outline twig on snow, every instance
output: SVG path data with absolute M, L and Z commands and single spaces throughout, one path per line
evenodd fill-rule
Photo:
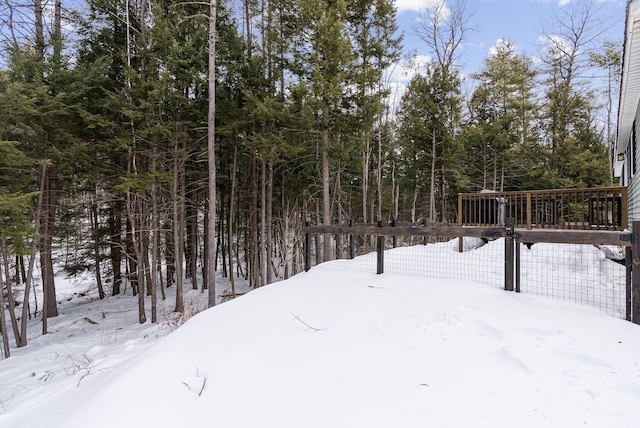
M 311 326 L 301 319 L 297 314 L 293 313 L 292 314 L 296 320 L 297 320 L 305 326 L 310 330 L 315 331 L 320 331 L 325 329 L 320 328 L 316 328 Z

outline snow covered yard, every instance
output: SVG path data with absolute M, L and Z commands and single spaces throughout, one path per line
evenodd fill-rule
M 31 327 L 29 347 L 12 351 L 12 357 L 0 362 L 0 427 L 222 426 L 231 427 L 459 427 L 464 426 L 575 427 L 579 426 L 612 427 L 637 425 L 640 390 L 640 327 L 586 307 L 527 294 L 510 293 L 487 285 L 459 279 L 435 279 L 350 271 L 343 260 L 314 267 L 311 271 L 248 293 L 244 296 L 198 314 L 176 330 L 181 321 L 169 312 L 174 304 L 170 298 L 161 309 L 161 323 L 137 325 L 137 308 L 132 296 L 110 297 L 102 301 L 76 295 L 61 307 L 61 316 L 50 320 L 50 334 L 39 337 Z M 190 290 L 185 300 L 194 311 L 204 308 L 206 296 Z

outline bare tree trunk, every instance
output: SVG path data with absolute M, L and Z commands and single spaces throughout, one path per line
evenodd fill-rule
M 153 176 L 151 188 L 152 212 L 152 242 L 151 265 L 151 280 L 149 286 L 151 294 L 151 323 L 157 323 L 157 292 L 158 278 L 162 277 L 158 274 L 159 261 L 160 241 L 159 237 L 160 229 L 158 203 L 158 186 L 156 178 L 157 166 L 157 147 L 154 143 L 152 151 L 152 160 L 151 169 Z
M 7 254 L 8 252 L 8 248 L 6 240 L 6 237 L 2 237 L 2 263 L 4 264 L 5 284 L 7 291 L 8 308 L 12 327 L 17 346 L 20 346 L 20 333 L 18 329 L 18 325 L 15 310 L 15 302 L 13 297 L 13 293 L 11 279 L 9 273 L 9 267 Z M 0 312 L 4 313 L 4 302 L 0 307 Z M 3 286 L 0 284 L 0 295 L 3 295 Z M 28 307 L 28 302 L 23 302 L 24 305 Z M 2 282 L 2 276 L 0 273 L 0 283 Z M 3 332 L 3 338 L 6 336 Z
M 338 224 L 342 224 L 343 220 L 342 213 L 343 209 L 341 201 L 341 173 L 339 167 L 336 174 L 336 184 L 337 206 L 337 220 Z M 336 259 L 343 259 L 343 253 L 342 249 L 343 243 L 343 237 L 341 234 L 337 234 L 335 240 L 336 238 Z
M 237 147 L 234 148 L 232 167 L 230 170 L 230 180 L 231 184 L 229 198 L 229 208 L 227 230 L 227 237 L 229 253 L 229 278 L 232 296 L 236 296 L 235 283 L 235 276 L 233 266 L 233 215 L 235 196 L 237 157 Z M 239 260 L 237 262 L 239 265 Z
M 0 335 L 2 335 L 3 343 L 3 352 L 4 358 L 10 357 L 9 340 L 6 325 L 6 321 L 4 297 L 4 286 L 2 278 L 2 267 L 0 263 Z M 6 247 L 7 246 L 3 245 L 3 252 L 2 256 L 6 261 Z M 13 314 L 13 307 L 9 309 Z M 11 290 L 8 286 L 7 291 Z M 4 245 L 4 236 L 3 238 L 3 243 Z
M 36 234 L 32 241 L 31 252 L 32 256 L 30 257 L 28 270 L 27 271 L 27 277 L 23 299 L 23 304 L 21 318 L 20 334 L 16 335 L 17 347 L 23 347 L 27 345 L 27 323 L 29 312 L 30 293 L 32 286 L 35 257 L 38 247 L 39 240 Z M 46 164 L 42 164 L 40 174 L 41 173 L 39 190 L 40 189 L 38 198 L 34 223 L 37 231 L 42 215 L 44 200 L 44 194 L 46 178 L 45 172 L 47 168 Z
M 269 284 L 273 281 L 273 265 L 272 261 L 273 257 L 273 229 L 272 225 L 273 219 L 273 166 L 272 162 L 268 162 L 267 170 L 266 197 L 266 230 L 267 274 L 266 282 Z
M 382 124 L 380 120 L 377 136 L 378 148 L 378 155 L 376 171 L 377 191 L 377 220 L 382 222 L 382 134 L 381 136 L 382 131 L 381 128 Z
M 174 233 L 173 231 L 176 226 L 173 222 L 173 213 L 171 219 L 171 222 L 165 227 L 166 231 L 165 236 L 165 249 L 166 271 L 166 287 L 169 288 L 174 284 L 175 280 L 175 269 L 176 271 L 175 252 Z M 172 190 L 172 198 L 174 204 L 176 200 Z
M 441 174 L 440 183 L 441 210 L 440 222 L 446 222 L 446 213 L 447 215 L 446 209 L 447 187 L 446 173 L 444 164 L 442 164 L 440 174 Z
M 398 221 L 399 207 L 399 184 L 396 184 L 396 177 L 395 162 L 393 163 L 392 172 L 392 205 L 391 207 L 392 217 L 394 221 Z
M 363 162 L 362 185 L 362 199 L 363 221 L 366 224 L 368 220 L 367 209 L 367 202 L 368 188 L 369 174 L 370 152 L 370 146 L 369 139 L 365 137 L 365 146 L 363 152 Z
M 260 286 L 266 285 L 268 266 L 269 261 L 267 260 L 268 256 L 268 251 L 266 247 L 266 188 L 266 162 L 262 161 L 261 164 L 261 190 L 260 213 L 260 237 L 259 241 L 260 247 Z
M 98 218 L 98 211 L 97 204 L 98 203 L 94 202 L 91 207 L 91 225 L 93 230 L 94 238 L 94 249 L 95 269 L 96 281 L 100 300 L 104 299 L 105 295 L 102 283 L 100 267 L 100 246 L 99 239 L 100 241 Z
M 322 111 L 321 147 L 322 171 L 322 187 L 323 205 L 322 214 L 323 224 L 328 227 L 331 223 L 331 209 L 330 186 L 329 144 L 329 109 L 327 105 L 324 105 Z M 325 262 L 330 260 L 330 239 L 328 235 L 325 235 L 323 239 L 323 261 Z
M 44 52 L 45 44 L 44 38 L 43 9 L 42 0 L 34 0 L 35 26 L 35 46 L 37 58 L 41 60 L 44 56 Z
M 417 179 L 419 177 L 416 177 L 416 182 L 413 195 L 412 202 L 411 218 L 411 222 L 416 222 L 417 201 L 419 195 L 420 187 L 420 186 Z
M 11 356 L 11 352 L 9 349 L 9 336 L 7 333 L 7 324 L 4 307 L 4 285 L 2 279 L 2 266 L 0 266 L 0 329 L 0 335 L 2 335 L 2 346 L 4 358 L 8 358 Z
M 208 301 L 209 307 L 215 306 L 216 302 L 215 274 L 214 261 L 216 256 L 215 249 L 216 202 L 216 165 L 215 142 L 215 116 L 216 73 L 215 66 L 216 44 L 216 22 L 217 4 L 216 0 L 210 0 L 209 32 L 208 83 L 208 182 L 208 226 L 207 235 L 209 238 L 207 257 L 209 261 L 208 270 L 208 286 L 209 290 Z
M 259 286 L 259 237 L 258 192 L 258 173 L 257 158 L 254 151 L 252 152 L 250 166 L 250 183 L 251 189 L 249 217 L 250 227 L 250 234 L 248 246 L 248 250 L 249 254 L 247 270 L 251 287 L 255 288 Z
M 184 208 L 186 212 L 186 244 L 187 248 L 186 263 L 188 271 L 187 276 L 191 278 L 193 291 L 198 289 L 197 272 L 198 248 L 198 236 L 197 213 L 195 192 L 191 189 Z M 181 185 L 184 189 L 186 185 L 186 173 L 185 177 L 182 181 Z M 184 195 L 187 193 L 183 190 L 181 193 Z
M 495 191 L 496 191 L 497 187 L 497 159 L 498 155 L 494 148 L 493 161 L 493 183 L 492 190 Z
M 144 306 L 144 271 L 143 273 L 144 262 L 141 247 L 141 243 L 138 234 L 137 218 L 140 214 L 136 196 L 132 196 L 130 192 L 127 192 L 127 204 L 126 202 L 127 213 L 131 243 L 134 251 L 136 263 L 136 270 L 137 284 L 136 291 L 138 298 L 139 323 L 143 325 L 146 321 L 146 316 Z
M 52 251 L 53 231 L 58 200 L 57 199 L 57 171 L 54 165 L 41 171 L 45 176 L 45 181 L 43 211 L 40 224 L 41 243 L 40 254 L 42 282 L 43 284 L 43 305 L 42 334 L 46 334 L 48 330 L 47 325 L 47 319 L 58 316 L 53 266 Z
M 116 295 L 120 294 L 120 290 L 122 279 L 121 263 L 123 250 L 121 233 L 122 227 L 122 204 L 121 199 L 118 198 L 113 204 L 110 210 L 109 221 L 110 247 L 110 257 L 113 273 L 113 282 L 112 295 Z
M 175 312 L 184 313 L 183 288 L 183 276 L 182 250 L 181 231 L 182 225 L 180 217 L 181 205 L 181 200 L 178 193 L 181 167 L 179 167 L 178 144 L 177 139 L 174 143 L 174 154 L 173 177 L 172 189 L 173 203 L 173 246 L 175 274 L 176 289 L 175 308 Z
M 204 215 L 204 228 L 205 232 L 203 241 L 204 249 L 204 255 L 202 264 L 203 286 L 203 290 L 208 288 L 208 277 L 209 261 L 207 256 L 208 252 L 208 242 L 209 240 L 206 231 L 209 231 L 208 224 L 208 205 L 206 205 Z
M 24 255 L 21 255 L 16 257 L 19 267 L 21 275 L 21 283 L 26 284 L 26 270 L 25 266 Z
M 429 221 L 434 223 L 435 219 L 435 177 L 436 155 L 436 135 L 435 130 L 433 130 L 432 137 L 431 167 L 430 184 L 430 189 L 429 212 Z
M 321 260 L 323 260 L 322 255 L 322 247 L 321 243 L 317 234 L 314 237 L 316 252 L 316 261 Z M 320 210 L 319 203 L 316 199 L 316 218 L 320 218 Z

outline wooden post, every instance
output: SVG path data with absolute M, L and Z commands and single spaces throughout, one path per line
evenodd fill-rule
M 631 321 L 632 297 L 632 263 L 633 261 L 632 254 L 633 256 L 632 247 L 625 247 L 625 256 L 626 278 L 626 293 L 625 298 L 626 308 L 625 313 L 627 321 Z
M 634 221 L 632 227 L 632 267 L 631 314 L 631 320 L 633 323 L 640 324 L 640 221 Z
M 304 247 L 305 257 L 305 271 L 309 271 L 311 267 L 310 256 L 311 236 L 309 232 L 307 232 L 309 231 L 305 232 L 305 243 Z M 310 226 L 310 223 L 308 219 L 305 223 L 305 226 L 308 227 Z
M 531 192 L 527 192 L 526 195 L 526 226 L 527 230 L 532 230 L 532 196 Z
M 427 236 L 423 236 L 423 245 L 426 245 L 427 243 Z M 426 227 L 427 223 L 426 219 L 423 219 L 422 222 L 422 226 Z
M 397 235 L 394 234 L 393 237 L 393 248 L 397 248 Z M 395 217 L 392 221 L 392 227 L 396 227 L 397 225 L 397 220 Z
M 355 251 L 354 236 L 351 234 L 349 234 L 349 258 L 352 259 L 355 257 Z M 353 219 L 349 219 L 349 227 L 353 227 L 353 223 L 354 225 Z
M 514 220 L 511 216 L 510 218 L 506 219 L 505 225 L 506 229 L 505 244 L 505 291 L 514 291 Z
M 382 274 L 384 271 L 384 245 L 385 237 L 381 235 L 377 237 L 377 274 Z M 383 227 L 383 222 L 378 220 L 378 227 Z

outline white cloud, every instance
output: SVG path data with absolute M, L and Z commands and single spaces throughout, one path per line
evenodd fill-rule
M 448 11 L 448 7 L 446 5 L 446 0 L 395 0 L 395 2 L 398 12 L 408 11 L 423 12 L 428 9 L 434 9 L 439 10 Z
M 516 51 L 517 49 L 516 45 L 511 41 L 506 39 L 499 38 L 493 46 L 489 48 L 489 52 L 488 52 L 490 56 L 494 56 L 497 52 L 498 47 L 502 47 L 510 49 L 512 51 Z
M 427 55 L 416 55 L 410 60 L 394 64 L 388 68 L 385 74 L 385 81 L 392 82 L 409 82 L 416 74 L 425 69 L 427 65 L 432 61 L 432 57 Z
M 556 58 L 560 58 L 565 56 L 572 50 L 570 43 L 566 39 L 559 35 L 549 35 L 545 36 L 540 36 L 538 40 L 540 45 L 544 47 L 545 51 L 549 53 Z
M 410 60 L 401 62 L 394 64 L 387 69 L 385 73 L 384 80 L 390 92 L 386 103 L 391 107 L 391 111 L 395 111 L 403 95 L 406 91 L 409 82 L 415 75 L 421 73 L 432 60 L 431 56 L 417 55 Z
M 572 0 L 558 0 L 558 4 L 557 2 L 558 7 L 561 7 L 569 5 L 574 1 Z M 595 0 L 596 3 L 612 3 L 617 1 L 619 0 Z M 549 1 L 547 0 L 537 0 L 546 3 Z
M 395 2 L 398 12 L 409 11 L 421 11 L 424 7 L 424 0 L 396 0 Z

